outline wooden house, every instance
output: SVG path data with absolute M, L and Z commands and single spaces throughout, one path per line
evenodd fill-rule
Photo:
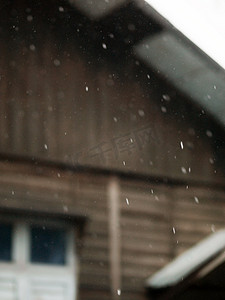
M 106 300 L 110 299 L 137 300 L 146 299 L 145 280 L 175 257 L 210 233 L 224 227 L 225 205 L 224 182 L 224 71 L 212 61 L 143 1 L 37 0 L 1 0 L 0 5 L 1 14 L 0 25 L 0 195 L 0 298 L 26 300 Z

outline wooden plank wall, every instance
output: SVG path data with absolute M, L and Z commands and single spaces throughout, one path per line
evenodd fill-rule
M 174 235 L 174 241 L 176 244 L 174 256 L 176 256 L 184 251 L 209 234 L 224 228 L 225 212 L 224 192 L 222 190 L 195 188 L 193 187 L 186 190 L 185 194 L 182 188 L 173 189 L 174 209 L 173 213 L 174 227 L 176 232 Z
M 144 69 L 132 56 L 127 62 L 104 56 L 96 49 L 92 56 L 86 54 L 94 44 L 87 40 L 85 47 L 78 38 L 79 32 L 73 29 L 81 30 L 79 24 L 68 24 L 68 12 L 62 14 L 56 4 L 49 8 L 46 2 L 40 11 L 25 1 L 13 1 L 14 5 L 2 12 L 3 18 L 0 22 L 0 50 L 2 54 L 0 60 L 0 87 L 1 93 L 0 112 L 0 152 L 20 156 L 34 157 L 54 161 L 134 172 L 155 176 L 211 182 L 223 182 L 223 173 L 220 169 L 223 156 L 218 166 L 214 148 L 218 138 L 211 123 L 204 123 L 205 119 L 194 110 L 192 105 L 163 81 L 159 79 L 153 71 Z M 208 130 L 213 136 L 207 135 Z
M 222 188 L 212 189 L 205 187 L 172 186 L 134 178 L 116 177 L 120 188 L 119 225 L 120 236 L 119 261 L 120 267 L 121 294 L 117 299 L 130 300 L 145 300 L 145 294 L 144 283 L 147 278 L 162 267 L 179 254 L 209 234 L 225 227 L 225 194 Z M 108 187 L 112 179 L 111 176 L 85 172 L 63 171 L 55 167 L 47 167 L 42 165 L 0 162 L 0 208 L 21 208 L 33 211 L 40 210 L 52 212 L 62 212 L 66 214 L 80 214 L 88 218 L 84 234 L 81 241 L 77 239 L 77 244 L 79 251 L 79 291 L 81 300 L 114 299 L 112 292 L 110 248 L 109 210 Z
M 121 244 L 122 260 L 121 258 L 122 270 L 122 299 L 144 299 L 143 290 L 145 279 L 164 266 L 174 258 L 207 236 L 225 227 L 225 204 L 224 199 L 225 195 L 223 187 L 217 189 L 208 187 L 198 186 L 177 185 L 173 186 L 146 181 L 129 181 L 122 179 L 121 183 Z
M 22 164 L 8 164 L 0 163 L 1 172 L 0 177 L 0 209 L 20 209 L 32 211 L 41 211 L 53 213 L 76 214 L 88 217 L 88 221 L 85 230 L 85 234 L 82 240 L 78 240 L 79 264 L 79 289 L 81 299 L 89 300 L 104 299 L 110 299 L 109 260 L 109 240 L 108 217 L 108 205 L 106 193 L 107 185 L 107 180 L 101 175 L 98 179 L 94 176 L 81 174 L 73 174 L 61 171 L 54 168 L 47 168 L 27 166 Z
M 212 123 L 204 123 L 202 118 L 186 100 L 157 77 L 153 71 L 143 69 L 133 57 L 127 62 L 101 57 L 101 65 L 98 60 L 98 52 L 91 56 L 82 53 L 77 31 L 79 24 L 67 24 L 71 11 L 62 16 L 57 5 L 49 7 L 46 3 L 39 13 L 24 1 L 13 1 L 11 6 L 4 9 L 0 23 L 0 89 L 1 93 L 0 110 L 0 153 L 22 156 L 55 162 L 65 162 L 74 165 L 89 166 L 146 175 L 156 178 L 163 177 L 174 184 L 156 184 L 156 180 L 149 181 L 118 176 L 120 189 L 121 277 L 121 300 L 144 300 L 144 280 L 180 253 L 208 234 L 224 226 L 224 193 L 219 184 L 223 182 L 224 172 L 222 165 L 224 157 L 218 162 L 214 149 L 218 138 L 215 133 Z M 80 299 L 84 300 L 111 299 L 109 232 L 108 227 L 109 209 L 106 191 L 111 177 L 90 173 L 66 172 L 56 168 L 22 164 L 0 163 L 0 207 L 17 208 L 21 207 L 34 210 L 43 209 L 50 211 L 78 212 L 89 218 L 80 252 Z M 185 182 L 189 185 L 175 185 L 174 179 Z M 48 18 L 48 12 L 57 11 L 54 18 Z M 91 42 L 87 42 L 82 52 L 87 52 Z M 210 189 L 204 183 L 217 184 Z M 74 34 L 72 39 L 66 32 Z
M 123 299 L 143 299 L 136 293 L 142 294 L 145 279 L 166 264 L 169 260 L 171 252 L 171 234 L 170 230 L 171 226 L 170 213 L 170 199 L 168 195 L 169 188 L 163 185 L 159 186 L 152 184 L 141 182 L 134 182 L 122 181 L 121 206 L 121 226 L 122 250 L 122 287 Z

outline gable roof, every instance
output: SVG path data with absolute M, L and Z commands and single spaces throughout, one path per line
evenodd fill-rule
M 190 249 L 185 252 L 177 258 L 154 275 L 148 279 L 146 285 L 152 288 L 164 288 L 175 285 L 180 281 L 183 280 L 196 270 L 215 257 L 225 250 L 225 230 L 223 230 L 211 235 Z
M 115 38 L 119 36 L 117 43 L 117 48 L 127 43 L 126 47 L 129 47 L 138 60 L 143 62 L 147 67 L 152 68 L 165 79 L 180 91 L 191 99 L 193 103 L 206 112 L 222 127 L 225 125 L 225 70 L 215 62 L 174 27 L 144 0 L 119 0 L 107 1 L 99 0 L 96 8 L 95 1 L 89 0 L 76 1 L 70 0 L 71 3 L 92 21 L 99 23 L 115 32 Z
M 146 286 L 149 290 L 153 292 L 158 291 L 167 291 L 170 289 L 178 287 L 177 290 L 180 291 L 185 287 L 190 285 L 194 280 L 201 278 L 205 276 L 220 265 L 225 262 L 225 229 L 211 235 L 188 250 L 174 260 L 166 266 L 149 278 L 148 278 L 146 282 Z M 181 288 L 178 288 L 180 284 Z

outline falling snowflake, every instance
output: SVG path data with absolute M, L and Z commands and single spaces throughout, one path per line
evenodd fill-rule
M 170 96 L 166 94 L 165 94 L 162 96 L 165 101 L 170 101 Z
M 64 212 L 68 212 L 68 207 L 65 205 L 63 205 L 63 208 Z
M 31 44 L 29 47 L 31 51 L 35 51 L 36 48 L 35 45 Z
M 213 158 L 210 158 L 209 161 L 211 164 L 214 164 L 214 162 Z
M 27 18 L 28 23 L 29 22 L 33 21 L 33 16 L 32 15 L 28 15 Z
M 183 174 L 187 174 L 187 172 L 186 168 L 182 167 L 181 166 L 181 170 Z
M 211 131 L 209 129 L 208 131 L 207 129 L 206 134 L 208 137 L 212 137 L 213 135 Z
M 144 117 L 145 114 L 143 110 L 138 110 L 138 114 L 142 117 Z
M 56 67 L 60 66 L 61 63 L 60 62 L 58 59 L 55 59 L 53 62 Z
M 165 113 L 167 112 L 167 108 L 164 106 L 162 106 L 161 109 L 162 112 Z
M 195 196 L 194 199 L 197 204 L 199 204 L 199 201 L 198 197 Z

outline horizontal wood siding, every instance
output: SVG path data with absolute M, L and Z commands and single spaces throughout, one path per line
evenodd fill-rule
M 145 280 L 168 262 L 171 256 L 171 234 L 170 229 L 171 225 L 170 212 L 170 203 L 169 190 L 165 185 L 159 186 L 151 183 L 122 181 L 121 206 L 122 250 L 122 285 L 123 299 L 128 299 L 133 292 L 137 299 L 142 299 L 144 291 Z M 140 294 L 136 295 L 138 291 Z
M 77 246 L 80 254 L 79 259 L 80 266 L 79 279 L 79 290 L 81 299 L 97 299 L 98 292 L 102 296 L 101 299 L 109 299 L 110 295 L 109 266 L 108 207 L 106 193 L 106 188 L 107 180 L 103 177 L 96 178 L 90 175 L 74 174 L 67 172 L 54 169 L 49 170 L 45 168 L 33 167 L 26 168 L 26 166 L 0 163 L 1 174 L 0 177 L 0 209 L 26 209 L 32 211 L 39 211 L 60 212 L 64 214 L 79 214 L 88 218 L 87 226 L 85 228 L 85 234 L 80 243 L 79 240 Z M 89 292 L 93 291 L 94 295 Z M 88 297 L 87 293 L 91 294 Z
M 157 184 L 150 181 L 130 179 L 119 177 L 117 179 L 120 189 L 119 223 L 120 239 L 120 244 L 121 294 L 122 300 L 134 299 L 143 300 L 145 296 L 145 280 L 183 251 L 196 243 L 209 234 L 225 227 L 225 196 L 224 191 L 218 188 L 213 190 L 206 187 L 174 186 L 163 184 Z M 80 265 L 79 272 L 79 286 L 80 300 L 94 300 L 101 296 L 102 300 L 113 299 L 110 275 L 110 254 L 109 207 L 107 189 L 112 177 L 100 174 L 68 171 L 53 167 L 24 163 L 0 162 L 0 208 L 25 209 L 36 211 L 60 212 L 66 214 L 78 214 L 88 217 L 84 235 L 81 241 L 77 240 Z
M 176 245 L 174 249 L 174 255 L 176 256 L 192 246 L 208 235 L 214 232 L 224 228 L 225 222 L 225 211 L 224 192 L 212 189 L 190 188 L 184 192 L 184 189 L 177 189 L 173 191 L 174 205 L 173 218 L 174 222 L 173 225 L 176 231 L 174 235 L 174 241 Z

